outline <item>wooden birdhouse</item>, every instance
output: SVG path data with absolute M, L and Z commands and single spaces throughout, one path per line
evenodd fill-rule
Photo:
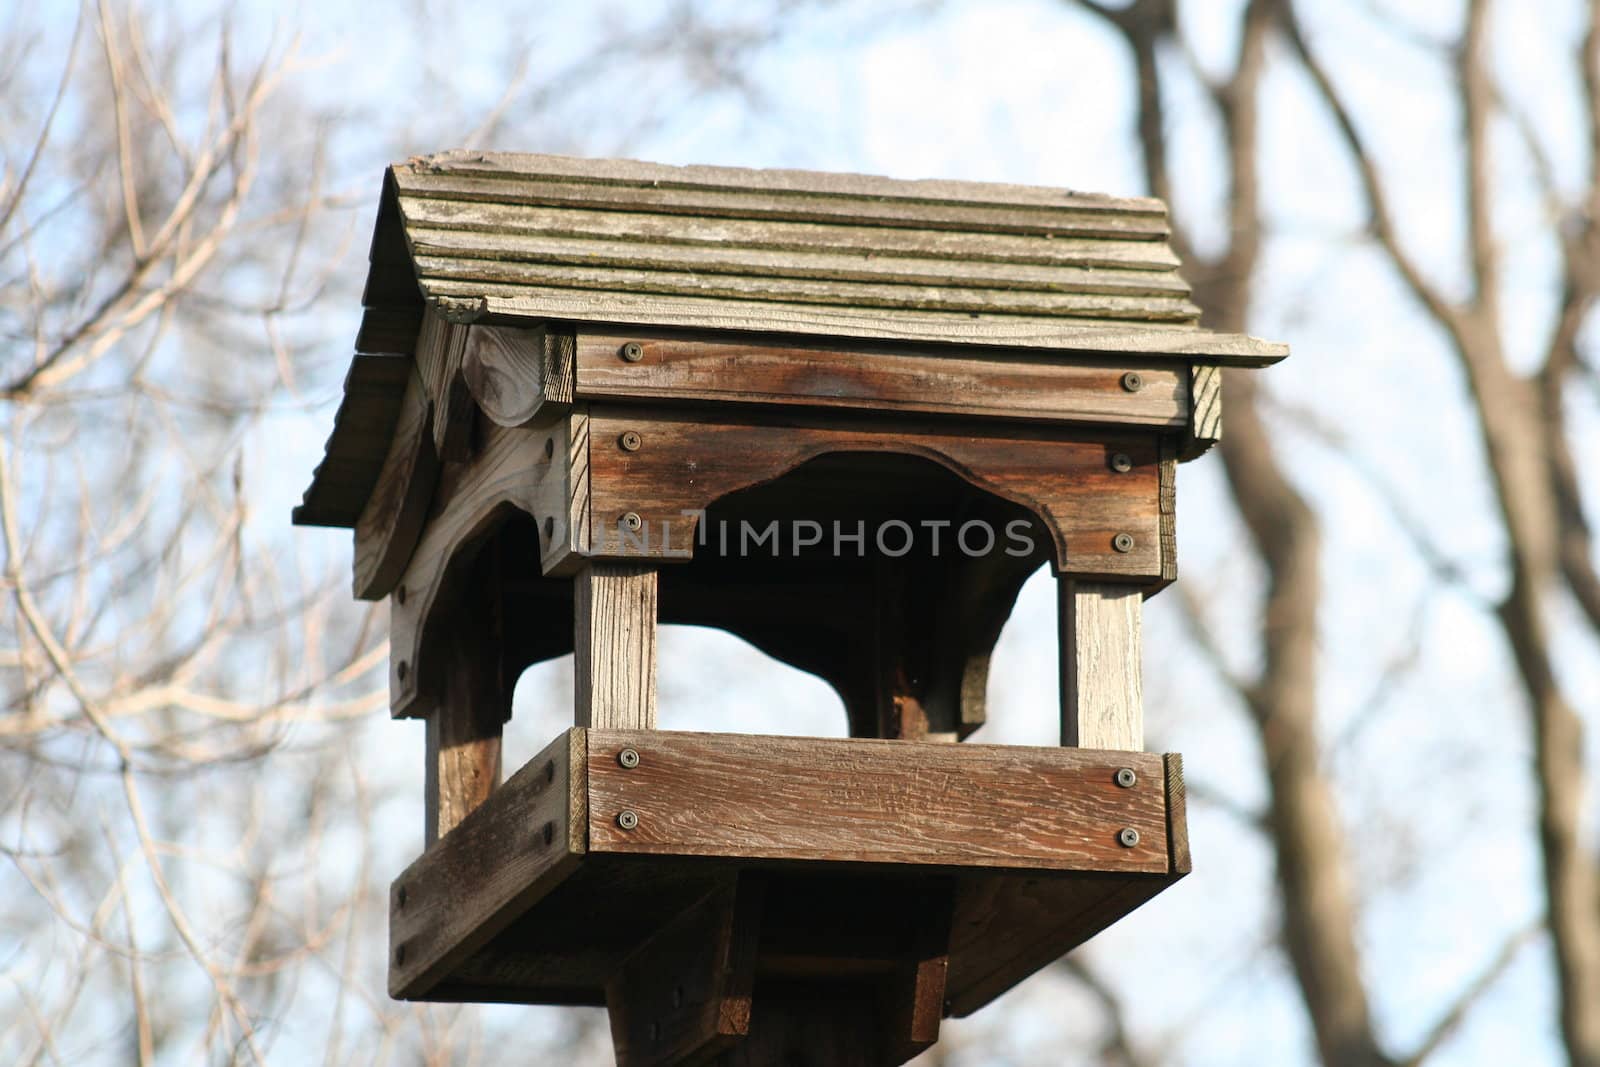
M 391 167 L 383 183 L 360 333 L 333 432 L 295 522 L 354 529 L 354 594 L 390 602 L 392 713 L 427 720 L 425 850 L 391 887 L 390 994 L 401 999 L 607 1005 L 619 1063 L 893 1064 L 936 1041 L 942 1016 L 971 1014 L 1189 871 L 1180 757 L 1142 751 L 1140 604 L 1175 578 L 1175 468 L 1219 436 L 1221 367 L 1261 367 L 1285 356 L 1284 346 L 1202 330 L 1170 247 L 1163 204 L 1032 187 L 453 152 Z M 656 730 L 657 622 L 718 626 L 833 685 L 849 716 L 848 740 Z M 994 746 L 964 740 L 983 725 L 990 654 L 1024 578 L 1047 562 L 1059 579 L 1062 748 Z M 499 743 L 515 680 L 531 663 L 575 653 L 575 725 L 502 783 Z

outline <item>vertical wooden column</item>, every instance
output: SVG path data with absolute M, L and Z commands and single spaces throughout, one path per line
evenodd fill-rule
M 1142 587 L 1130 584 L 1082 582 L 1063 576 L 1058 579 L 1059 634 L 1061 674 L 1062 745 L 1078 747 L 1135 751 L 1143 749 L 1141 636 Z
M 574 578 L 575 720 L 577 726 L 601 729 L 652 729 L 656 727 L 656 647 L 658 576 L 654 567 L 636 564 L 598 561 L 586 564 Z
M 448 645 L 442 671 L 439 703 L 426 716 L 425 842 L 430 846 L 487 799 L 500 782 L 502 727 L 510 715 L 513 682 L 506 679 L 503 669 L 498 584 L 492 562 L 477 571 L 467 591 L 438 632 Z

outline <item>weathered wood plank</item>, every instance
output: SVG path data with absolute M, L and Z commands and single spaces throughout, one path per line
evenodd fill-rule
M 564 177 L 529 174 L 485 175 L 454 169 L 393 168 L 401 196 L 553 206 L 567 205 L 700 216 L 775 219 L 1018 234 L 1056 234 L 1160 240 L 1170 233 L 1164 210 L 1156 206 L 1132 209 L 1093 200 L 1051 205 L 965 201 L 885 195 L 817 194 L 800 189 L 698 186 L 687 184 L 635 184 L 592 180 L 592 175 Z M 746 172 L 766 176 L 774 172 Z
M 1180 428 L 1188 417 L 1186 372 L 1150 361 L 1095 362 L 1016 354 L 931 352 L 925 349 L 847 350 L 821 346 L 762 344 L 718 339 L 583 331 L 577 337 L 577 395 L 591 399 L 742 402 L 1070 422 Z M 1140 374 L 1143 386 L 1136 392 L 1122 387 L 1122 376 L 1130 371 Z M 641 358 L 630 360 L 621 357 L 624 344 L 638 344 Z
M 483 414 L 498 425 L 509 427 L 526 425 L 546 406 L 572 403 L 572 340 L 553 333 L 542 326 L 525 329 L 477 324 L 467 327 L 461 369 L 469 391 Z
M 408 197 L 400 201 L 407 223 L 414 231 L 441 230 L 486 234 L 498 237 L 536 237 L 623 241 L 637 244 L 857 255 L 894 256 L 963 264 L 979 263 L 1164 272 L 1179 267 L 1179 260 L 1164 242 L 1052 235 L 1015 235 L 758 219 L 702 218 L 687 227 L 681 215 L 593 210 L 581 207 L 461 201 Z
M 655 566 L 594 561 L 580 568 L 575 578 L 575 719 L 578 726 L 602 729 L 653 729 L 656 721 L 656 649 L 658 578 Z
M 706 1060 L 749 1032 L 761 916 L 760 881 L 740 884 L 736 877 L 663 928 L 626 961 L 606 989 L 615 1056 L 619 1067 L 667 1067 Z
M 589 732 L 590 852 L 947 866 L 1167 873 L 1169 865 L 1161 757 L 1139 753 L 867 740 L 833 740 L 634 730 Z M 1125 789 L 1115 782 L 1116 771 L 1129 767 L 1154 787 Z M 1131 848 L 1119 842 L 1118 833 L 1131 826 L 1140 836 Z M 636 766 L 625 766 L 618 756 L 628 747 L 639 754 Z M 624 811 L 638 817 L 631 830 L 618 821 Z
M 781 169 L 759 169 L 702 165 L 682 166 L 623 159 L 591 159 L 539 154 L 454 150 L 414 159 L 391 170 L 403 187 L 408 175 L 452 172 L 487 177 L 569 179 L 604 185 L 625 184 L 747 192 L 818 194 L 833 197 L 856 197 L 871 200 L 919 200 L 933 203 L 1030 206 L 1066 211 L 1081 210 L 1112 211 L 1164 219 L 1167 210 L 1160 200 L 1147 197 L 1116 197 L 1052 187 L 939 179 L 907 180 L 860 174 Z
M 595 557 L 685 559 L 696 550 L 696 521 L 691 514 L 729 493 L 776 478 L 807 461 L 827 453 L 882 452 L 919 456 L 945 466 L 977 487 L 1030 509 L 1045 523 L 1055 541 L 1058 568 L 1077 575 L 1160 579 L 1157 445 L 1149 434 L 1063 437 L 1059 433 L 1021 425 L 921 424 L 906 421 L 823 419 L 770 415 L 740 418 L 734 410 L 711 422 L 703 414 L 594 404 L 589 409 L 589 494 L 593 523 L 589 550 Z M 618 529 L 618 520 L 630 513 L 640 516 L 641 530 L 633 537 Z M 1013 550 L 1006 530 L 992 530 L 991 552 Z M 985 539 L 981 530 L 967 538 L 980 556 Z M 619 443 L 626 433 L 638 434 L 638 447 L 630 450 Z M 1111 460 L 1118 454 L 1129 457 L 1129 470 L 1115 470 Z
M 1190 326 L 1158 322 L 1130 324 L 1066 316 L 1039 316 L 899 308 L 866 308 L 609 291 L 602 300 L 582 290 L 431 278 L 425 280 L 428 293 L 481 300 L 483 314 L 511 319 L 545 319 L 654 327 L 813 335 L 906 342 L 1048 349 L 1097 353 L 1142 353 L 1241 366 L 1267 366 L 1287 356 L 1288 348 L 1243 335 L 1216 334 Z
M 467 335 L 466 327 L 445 319 L 431 303 L 424 311 L 415 349 L 416 363 L 431 400 L 432 429 L 436 454 L 443 460 L 459 462 L 470 455 L 471 420 L 474 412 L 474 402 L 461 371 Z
M 358 520 L 384 465 L 407 380 L 412 371 L 411 359 L 397 354 L 356 354 L 345 379 L 342 396 L 325 449 L 325 457 L 318 466 L 300 504 L 293 512 L 293 522 L 300 525 L 353 527 Z
M 364 312 L 355 347 L 358 353 L 386 353 L 412 355 L 421 322 L 422 310 L 420 303 L 404 306 L 367 307 Z
M 1160 441 L 1159 483 L 1160 537 L 1161 544 L 1162 578 L 1164 582 L 1176 581 L 1178 574 L 1178 555 L 1176 529 L 1176 471 L 1178 460 L 1177 447 L 1170 437 L 1163 435 Z
M 1196 458 L 1214 446 L 1221 438 L 1223 428 L 1222 419 L 1222 390 L 1223 372 L 1219 366 L 1196 364 L 1190 368 L 1190 413 L 1184 439 L 1180 447 L 1179 458 L 1185 460 Z
M 1169 753 L 1164 755 L 1165 784 L 1167 802 L 1168 838 L 1171 871 L 1176 875 L 1189 874 L 1192 869 L 1186 814 L 1186 788 L 1183 776 L 1183 762 L 1181 753 Z
M 1125 295 L 1121 293 L 956 287 L 925 284 L 893 284 L 820 278 L 597 266 L 417 254 L 414 261 L 419 274 L 429 283 L 436 280 L 497 286 L 542 287 L 658 295 L 667 298 L 713 298 L 869 309 L 888 309 L 1016 315 L 1058 316 L 1125 321 L 1191 323 L 1198 318 L 1198 309 L 1182 294 Z
M 585 743 L 582 730 L 564 733 L 511 778 L 487 803 L 467 816 L 393 882 L 390 895 L 390 996 L 402 999 L 422 999 L 443 978 L 564 880 L 574 869 L 586 845 Z
M 820 251 L 754 249 L 745 247 L 598 238 L 569 238 L 414 226 L 409 230 L 413 253 L 420 259 L 478 260 L 673 273 L 691 272 L 764 277 L 999 291 L 1032 290 L 1044 292 L 1187 298 L 1189 286 L 1174 269 L 1088 268 L 895 255 L 877 249 L 870 253 L 842 253 L 835 247 Z
M 391 593 L 403 573 L 421 534 L 440 469 L 431 432 L 431 402 L 419 375 L 413 373 L 408 379 L 382 471 L 354 528 L 353 593 L 359 599 L 378 600 Z
M 1062 744 L 1082 748 L 1138 751 L 1143 749 L 1141 631 L 1143 590 L 1135 585 L 1074 581 L 1063 577 L 1058 584 L 1061 662 Z
M 403 575 L 391 596 L 390 669 L 391 710 L 397 717 L 420 716 L 439 698 L 441 681 L 430 648 L 424 651 L 424 636 L 437 605 L 447 604 L 460 590 L 462 575 L 451 566 L 497 527 L 510 508 L 532 516 L 543 529 L 547 519 L 553 526 L 569 505 L 569 417 L 554 413 L 526 427 L 511 429 L 488 425 L 479 452 L 466 462 L 443 464 L 434 494 L 430 520 L 424 528 Z

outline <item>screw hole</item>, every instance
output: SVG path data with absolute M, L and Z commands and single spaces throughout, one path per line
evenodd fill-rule
M 397 890 L 397 904 L 400 909 L 404 909 L 407 904 L 408 896 L 406 888 L 403 886 Z
M 550 845 L 553 841 L 555 828 L 553 822 L 548 822 L 544 824 L 542 832 L 543 840 L 546 845 Z
M 397 966 L 403 966 L 406 958 L 406 951 L 404 945 L 399 945 L 395 951 L 395 962 Z
M 397 675 L 399 680 L 403 683 L 406 681 L 409 671 L 408 661 L 402 660 L 397 665 Z
M 403 606 L 406 602 L 407 596 L 406 588 L 403 584 L 397 587 L 396 593 L 397 603 Z
M 544 453 L 547 460 L 553 458 L 554 446 L 553 437 L 547 437 L 544 448 Z
M 555 774 L 555 770 L 553 760 L 546 763 L 544 770 L 544 775 L 547 783 L 553 782 Z

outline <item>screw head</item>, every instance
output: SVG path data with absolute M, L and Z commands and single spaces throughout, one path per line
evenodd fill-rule
M 1112 470 L 1119 473 L 1127 473 L 1132 470 L 1134 465 L 1132 459 L 1128 454 L 1119 452 L 1111 455 L 1109 459 L 1109 465 Z
M 618 826 L 625 831 L 629 831 L 633 830 L 638 826 L 639 820 L 637 813 L 631 810 L 624 810 L 617 815 L 616 820 Z
M 634 748 L 625 748 L 618 754 L 618 762 L 622 767 L 630 769 L 637 767 L 640 762 L 640 755 Z
M 643 519 L 635 512 L 630 511 L 623 514 L 620 519 L 621 523 L 630 531 L 637 531 L 641 529 L 643 525 Z
M 1130 392 L 1139 392 L 1142 388 L 1144 383 L 1141 373 L 1130 371 L 1125 373 L 1121 376 L 1120 383 L 1124 390 Z
M 1112 540 L 1112 548 L 1119 553 L 1126 553 L 1131 552 L 1135 545 L 1135 541 L 1132 535 L 1125 533 L 1117 533 Z
M 629 362 L 637 362 L 642 360 L 644 353 L 641 345 L 637 343 L 628 343 L 622 346 L 620 354 L 622 359 Z
M 1137 830 L 1131 827 L 1127 827 L 1119 831 L 1118 836 L 1118 841 L 1123 847 L 1132 848 L 1138 845 L 1140 840 L 1140 836 Z
M 1131 788 L 1137 783 L 1137 776 L 1133 769 L 1124 767 L 1116 771 L 1115 776 L 1115 781 L 1117 785 L 1123 788 Z
M 631 452 L 637 451 L 641 447 L 642 439 L 639 433 L 630 430 L 623 433 L 619 436 L 618 441 L 621 448 L 626 451 Z

